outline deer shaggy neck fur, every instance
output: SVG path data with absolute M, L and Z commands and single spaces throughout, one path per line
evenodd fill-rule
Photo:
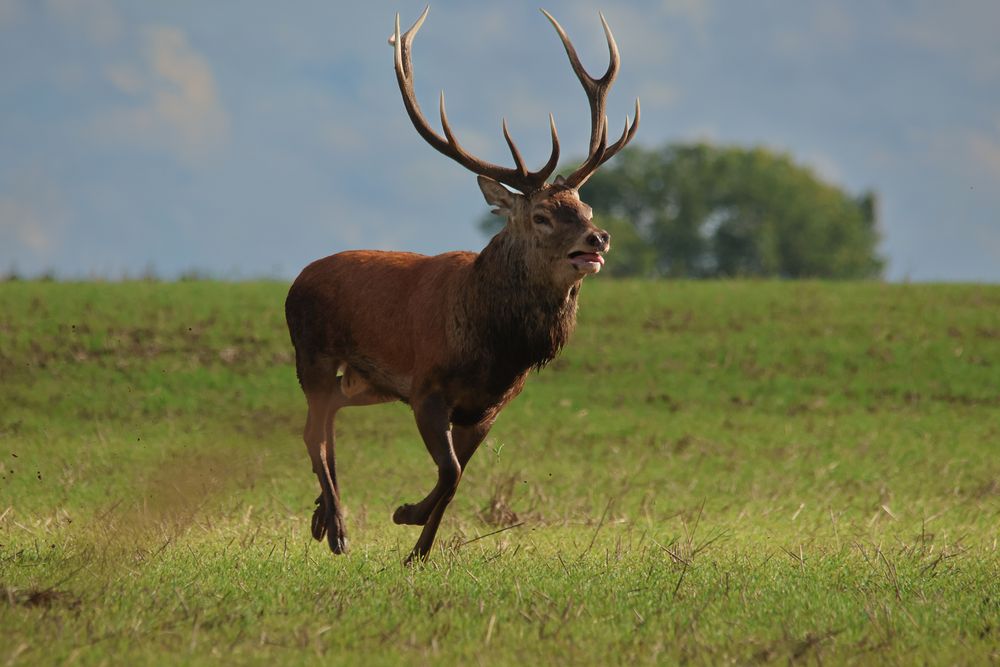
M 553 359 L 568 340 L 575 326 L 580 281 L 565 286 L 553 283 L 548 258 L 532 251 L 530 239 L 520 238 L 504 230 L 493 239 L 475 260 L 464 315 L 469 328 L 472 358 L 478 357 L 492 368 L 494 378 L 498 383 L 509 382 L 532 368 L 540 368 Z

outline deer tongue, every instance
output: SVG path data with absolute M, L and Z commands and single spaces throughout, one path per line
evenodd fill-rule
M 572 264 L 577 267 L 581 268 L 589 264 L 597 264 L 598 268 L 604 264 L 604 258 L 597 253 L 590 252 L 573 253 L 569 258 Z

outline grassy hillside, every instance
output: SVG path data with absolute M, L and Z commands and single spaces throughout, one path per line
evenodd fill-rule
M 339 416 L 338 462 L 353 552 L 338 559 L 308 536 L 317 488 L 300 435 L 306 407 L 295 380 L 282 311 L 285 285 L 274 283 L 0 284 L 0 663 L 215 662 L 305 664 L 320 658 L 349 664 L 563 662 L 749 662 L 985 663 L 1000 657 L 1000 287 L 864 284 L 615 282 L 597 278 L 584 287 L 578 331 L 563 356 L 531 380 L 472 462 L 426 566 L 400 566 L 419 530 L 390 523 L 394 507 L 423 497 L 436 476 L 405 405 L 346 410 Z

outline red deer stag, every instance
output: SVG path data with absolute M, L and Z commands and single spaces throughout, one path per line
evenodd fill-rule
M 584 69 L 565 31 L 547 11 L 589 100 L 591 115 L 589 157 L 572 175 L 546 182 L 558 163 L 559 143 L 554 121 L 550 114 L 552 151 L 545 166 L 530 173 L 505 125 L 502 130 L 516 166 L 510 169 L 476 158 L 460 145 L 447 120 L 442 93 L 440 109 L 443 138 L 426 121 L 414 94 L 411 59 L 412 42 L 427 14 L 427 8 L 413 26 L 401 36 L 398 13 L 393 37 L 395 71 L 405 108 L 416 130 L 431 146 L 476 174 L 483 195 L 495 214 L 506 217 L 506 225 L 480 253 L 451 252 L 431 257 L 402 252 L 348 251 L 318 260 L 306 267 L 291 286 L 286 302 L 286 318 L 296 355 L 296 371 L 309 407 L 303 435 L 321 490 L 312 520 L 312 535 L 319 541 L 326 535 L 330 549 L 337 554 L 347 551 L 347 539 L 334 458 L 334 419 L 339 409 L 399 400 L 411 405 L 419 432 L 438 469 L 437 485 L 419 503 L 401 505 L 392 516 L 395 523 L 424 526 L 407 562 L 427 557 L 443 514 L 455 494 L 463 471 L 504 406 L 520 393 L 529 370 L 546 365 L 563 346 L 574 329 L 580 285 L 584 276 L 600 271 L 611 236 L 591 223 L 592 209 L 579 199 L 578 189 L 600 165 L 620 151 L 633 138 L 639 122 L 639 103 L 636 99 L 635 116 L 615 143 L 607 145 L 606 97 L 619 69 L 619 51 L 602 14 L 611 63 L 602 78 L 592 78 Z

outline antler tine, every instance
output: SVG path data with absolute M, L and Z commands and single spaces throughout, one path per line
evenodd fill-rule
M 502 131 L 518 170 L 522 177 L 526 177 L 528 173 L 523 161 L 522 157 L 511 136 L 508 129 L 505 118 L 502 118 Z
M 625 120 L 625 126 L 622 134 L 618 141 L 608 147 L 601 162 L 601 165 L 612 157 L 631 141 L 635 134 L 639 124 L 640 114 L 640 106 L 639 99 L 636 97 L 635 108 L 635 113 L 631 123 L 627 114 Z
M 549 160 L 537 173 L 543 184 L 557 167 L 560 152 L 560 144 L 554 119 L 554 115 L 550 112 L 549 117 L 550 121 L 551 151 Z
M 429 11 L 429 5 L 426 5 L 422 13 L 414 23 L 402 36 L 402 41 L 400 44 L 399 23 L 399 13 L 396 14 L 395 24 L 395 33 L 389 39 L 389 44 L 394 46 L 399 42 L 400 46 L 396 51 L 406 51 L 406 58 L 401 58 L 405 74 L 408 79 L 412 76 L 411 69 L 411 62 L 408 54 L 413 39 L 425 20 Z
M 610 56 L 609 61 L 609 66 L 605 74 L 601 80 L 602 82 L 609 79 L 612 80 L 616 77 L 620 66 L 620 54 L 615 40 L 609 25 L 606 20 L 602 12 L 598 12 L 605 34 Z M 611 81 L 606 84 L 610 86 Z
M 503 132 L 517 167 L 513 169 L 494 164 L 478 158 L 464 150 L 458 142 L 449 124 L 445 108 L 443 91 L 440 98 L 440 115 L 444 138 L 432 129 L 424 117 L 417 101 L 413 86 L 411 56 L 413 38 L 425 19 L 429 10 L 429 5 L 410 29 L 401 35 L 398 12 L 395 21 L 395 31 L 388 41 L 394 48 L 394 65 L 405 108 L 416 130 L 432 147 L 477 174 L 486 176 L 526 193 L 541 189 L 558 163 L 559 143 L 553 118 L 550 113 L 552 148 L 549 160 L 538 172 L 528 172 L 504 122 Z
M 605 147 L 607 128 L 607 117 L 603 125 L 603 130 L 600 141 L 600 151 L 594 154 L 569 177 L 565 181 L 566 185 L 577 189 L 583 186 L 602 164 L 609 160 L 626 145 L 631 141 L 637 131 L 639 116 L 639 104 L 637 98 L 636 105 L 636 114 L 630 123 L 630 118 L 626 115 L 624 130 L 619 140 L 610 146 Z
M 639 103 L 637 98 L 634 119 L 630 122 L 627 116 L 623 132 L 619 140 L 610 146 L 606 146 L 607 136 L 606 98 L 620 68 L 620 53 L 610 27 L 602 12 L 600 16 L 609 51 L 609 65 L 603 76 L 598 79 L 591 76 L 584 68 L 566 32 L 551 14 L 542 9 L 543 13 L 548 19 L 558 33 L 568 56 L 572 68 L 584 89 L 589 101 L 591 113 L 591 135 L 588 159 L 566 179 L 566 183 L 572 187 L 580 187 L 600 165 L 612 157 L 631 141 L 638 127 L 639 115 Z
M 583 66 L 575 49 L 565 30 L 551 14 L 542 8 L 542 12 L 554 27 L 562 42 L 574 72 L 582 85 L 589 100 L 591 108 L 591 131 L 590 152 L 592 153 L 597 147 L 602 119 L 605 114 L 606 95 L 617 75 L 620 65 L 620 53 L 610 27 L 602 13 L 600 16 L 609 50 L 609 65 L 602 77 L 596 78 L 590 75 Z
M 427 123 L 422 114 L 413 89 L 412 70 L 410 54 L 413 38 L 426 16 L 429 9 L 428 5 L 421 16 L 409 30 L 401 36 L 400 31 L 400 18 L 397 12 L 395 19 L 395 31 L 389 42 L 394 48 L 394 65 L 405 108 L 415 128 L 422 137 L 436 149 L 446 154 L 451 154 L 445 148 L 449 143 L 437 134 Z

